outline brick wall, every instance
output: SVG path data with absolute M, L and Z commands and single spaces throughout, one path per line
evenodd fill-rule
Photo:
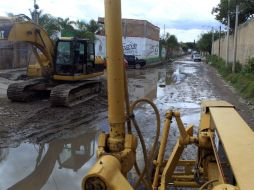
M 138 37 L 147 38 L 152 40 L 159 41 L 160 37 L 160 28 L 156 26 L 145 20 L 127 19 L 122 19 L 122 28 L 123 36 L 126 37 Z M 104 18 L 99 17 L 97 21 L 104 24 Z M 104 31 L 100 31 L 99 35 L 104 35 Z

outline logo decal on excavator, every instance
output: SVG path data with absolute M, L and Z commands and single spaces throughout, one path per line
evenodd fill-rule
M 4 39 L 4 31 L 0 31 L 0 39 Z

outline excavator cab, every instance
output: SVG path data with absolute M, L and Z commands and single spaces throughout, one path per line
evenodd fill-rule
M 69 76 L 71 76 L 73 80 L 78 80 L 82 79 L 82 75 L 84 77 L 100 72 L 103 72 L 104 66 L 103 64 L 96 64 L 95 61 L 95 52 L 94 43 L 90 42 L 90 41 L 85 39 L 71 38 L 60 38 L 56 43 L 55 49 L 54 72 L 54 78 L 57 77 L 61 77 L 63 81 L 65 77 L 69 79 L 68 75 Z

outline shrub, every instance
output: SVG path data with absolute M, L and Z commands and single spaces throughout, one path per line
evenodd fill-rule
M 231 67 L 230 63 L 227 67 L 225 61 L 221 58 L 217 57 L 219 56 L 213 55 L 209 55 L 207 58 L 208 62 L 210 62 L 213 67 L 217 68 L 217 69 L 221 75 L 225 76 L 229 74 L 230 72 L 231 74 Z
M 242 96 L 249 99 L 249 100 L 254 101 L 254 58 L 249 59 L 247 64 L 246 65 L 242 67 L 238 61 L 236 64 L 236 73 L 232 73 L 232 63 L 231 63 L 227 66 L 225 65 L 225 61 L 222 59 L 216 56 L 207 56 L 207 61 L 211 63 L 211 65 L 215 67 L 222 76 L 233 85 L 236 90 L 241 93 Z
M 155 57 L 153 58 L 149 58 L 145 59 L 147 64 L 157 62 L 164 60 L 163 59 L 159 57 Z
M 254 56 L 253 58 L 249 58 L 249 59 L 246 65 L 243 66 L 242 71 L 244 73 L 254 73 Z

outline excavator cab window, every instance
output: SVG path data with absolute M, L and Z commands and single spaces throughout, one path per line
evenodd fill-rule
M 85 57 L 85 44 L 84 42 L 76 41 L 78 42 L 74 42 L 74 62 L 75 74 L 86 73 L 86 69 L 85 60 L 84 61 Z
M 55 67 L 56 73 L 60 74 L 71 75 L 73 72 L 73 65 L 71 49 L 71 41 L 59 41 L 57 44 L 56 60 L 55 63 L 56 63 Z
M 86 58 L 87 69 L 87 73 L 93 73 L 94 71 L 95 57 L 95 53 L 94 44 L 90 42 L 88 42 L 87 45 L 87 58 L 86 56 L 87 60 Z
M 56 74 L 72 76 L 76 75 L 85 74 L 89 74 L 95 72 L 95 53 L 94 44 L 85 40 L 73 39 L 75 40 L 72 39 L 68 40 L 59 40 L 56 44 L 56 49 L 55 72 Z

